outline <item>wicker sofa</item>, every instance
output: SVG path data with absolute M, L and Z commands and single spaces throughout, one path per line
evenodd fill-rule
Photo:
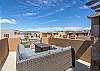
M 31 53 L 30 50 L 33 50 L 31 49 L 29 50 L 28 48 L 29 52 L 26 52 L 29 54 L 30 53 L 30 55 L 24 57 L 24 58 L 19 55 L 21 55 L 21 51 L 19 51 L 20 45 L 18 49 L 17 47 L 17 59 L 16 63 L 17 61 L 16 66 L 16 70 L 19 71 L 64 71 L 70 67 L 74 66 L 73 65 L 72 61 L 73 62 L 72 52 L 72 48 L 71 47 L 65 48 L 63 48 L 56 46 L 57 49 L 53 50 L 50 50 L 42 52 L 36 53 L 33 51 L 33 53 Z M 23 51 L 22 53 L 24 53 Z

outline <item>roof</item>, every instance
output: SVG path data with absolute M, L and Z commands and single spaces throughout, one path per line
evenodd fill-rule
M 97 2 L 100 2 L 100 0 L 92 0 L 88 2 L 87 1 L 86 5 L 91 7 L 91 9 L 95 10 L 95 12 L 100 12 L 100 4 Z M 94 6 L 92 6 L 92 5 L 93 5 Z
M 90 16 L 88 16 L 89 19 L 100 16 L 100 12 L 95 14 L 94 14 Z
M 92 7 L 91 8 L 91 9 L 95 9 L 100 8 L 100 4 L 98 4 Z
M 87 1 L 86 5 L 89 6 L 94 4 L 100 1 L 100 0 L 92 0 L 88 2 Z

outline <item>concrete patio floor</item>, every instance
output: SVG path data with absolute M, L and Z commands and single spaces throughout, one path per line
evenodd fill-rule
M 1 71 L 16 71 L 16 52 L 9 52 L 8 58 L 7 58 L 6 62 L 5 62 L 3 67 Z M 75 68 L 70 68 L 67 70 L 65 71 L 89 71 L 90 65 L 90 64 L 84 61 L 79 59 L 80 60 L 76 60 L 75 66 L 76 64 Z
M 90 71 L 90 63 L 88 63 L 82 60 L 78 59 L 77 61 L 76 59 L 75 68 L 70 68 L 67 70 L 65 71 Z
M 9 52 L 9 54 L 6 61 L 5 62 L 1 71 L 16 71 L 16 52 Z

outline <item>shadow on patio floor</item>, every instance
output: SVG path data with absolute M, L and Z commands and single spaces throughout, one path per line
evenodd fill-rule
M 76 68 L 71 68 L 65 71 L 90 71 L 90 66 L 84 64 L 84 63 L 77 61 L 76 60 L 75 67 Z

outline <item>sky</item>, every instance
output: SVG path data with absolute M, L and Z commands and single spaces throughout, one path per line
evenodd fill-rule
M 60 31 L 73 30 L 77 30 L 90 29 L 91 23 L 90 25 L 90 20 L 86 17 L 88 16 L 92 13 L 91 9 L 84 4 L 90 0 L 0 0 L 0 23 L 1 29 L 13 29 L 18 30 L 35 31 L 44 31 L 42 32 L 49 31 Z

